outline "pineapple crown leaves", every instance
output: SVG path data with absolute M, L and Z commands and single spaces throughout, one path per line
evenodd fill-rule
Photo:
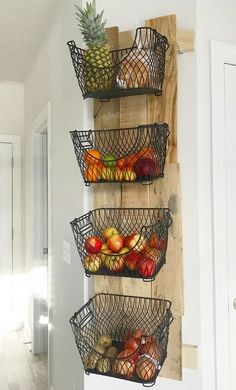
M 99 47 L 104 46 L 107 42 L 107 38 L 105 28 L 106 20 L 102 21 L 104 10 L 99 14 L 96 15 L 96 5 L 95 0 L 92 1 L 94 2 L 90 3 L 86 2 L 86 5 L 84 9 L 76 5 L 75 6 L 77 10 L 76 13 L 76 18 L 79 22 L 78 25 L 82 34 L 84 41 L 89 48 L 95 47 Z

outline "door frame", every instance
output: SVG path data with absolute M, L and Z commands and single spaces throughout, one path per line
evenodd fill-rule
M 216 362 L 216 381 L 218 390 L 230 388 L 230 366 L 229 343 L 229 322 L 224 320 L 228 317 L 228 268 L 226 259 L 227 257 L 227 230 L 226 203 L 227 196 L 226 191 L 226 137 L 224 137 L 225 131 L 225 110 L 224 99 L 225 91 L 224 68 L 225 64 L 236 64 L 236 45 L 217 41 L 211 41 L 211 93 L 212 111 L 211 115 L 212 125 L 212 176 L 213 180 L 212 185 L 213 223 L 214 268 L 214 290 L 215 330 Z
M 52 147 L 51 138 L 51 103 L 47 102 L 37 115 L 32 123 L 31 129 L 32 133 L 32 137 L 46 127 L 47 129 L 47 146 L 48 168 L 48 260 L 47 258 L 48 264 L 48 294 L 47 298 L 48 308 L 48 390 L 52 382 L 52 318 L 52 293 L 51 289 L 52 281 L 52 208 L 51 197 L 52 189 L 51 191 L 52 169 L 52 155 L 51 151 Z M 33 148 L 34 146 L 34 139 L 33 141 Z
M 12 249 L 13 269 L 17 272 L 22 272 L 22 235 L 21 212 L 22 205 L 21 202 L 21 137 L 18 135 L 0 134 L 0 143 L 11 143 L 13 152 L 13 182 L 12 189 L 13 193 L 12 216 L 13 238 Z

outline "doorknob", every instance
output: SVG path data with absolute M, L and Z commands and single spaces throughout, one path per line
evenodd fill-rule
M 236 297 L 233 302 L 233 306 L 236 311 Z

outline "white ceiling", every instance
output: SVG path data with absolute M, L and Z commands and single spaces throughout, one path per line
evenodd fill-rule
M 50 21 L 53 15 L 53 7 L 57 0 L 0 0 L 0 80 L 24 81 L 31 66 L 46 32 L 50 24 Z

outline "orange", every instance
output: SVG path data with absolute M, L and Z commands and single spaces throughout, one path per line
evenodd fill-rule
M 94 164 L 98 162 L 101 158 L 101 153 L 99 151 L 95 149 L 93 149 L 86 151 L 84 154 L 84 160 L 86 164 Z
M 91 182 L 95 182 L 99 181 L 100 177 L 101 177 L 101 173 L 103 166 L 102 162 L 101 164 L 96 164 L 98 165 L 93 164 L 88 166 L 84 173 L 84 174 L 86 181 Z
M 116 168 L 123 169 L 126 165 L 126 160 L 128 160 L 124 157 L 121 158 L 116 161 Z
M 138 159 L 145 158 L 149 158 L 155 160 L 155 153 L 153 148 L 151 147 L 144 147 L 137 153 Z
M 139 158 L 138 154 L 134 153 L 130 155 L 126 158 L 126 166 L 133 167 L 135 163 Z

